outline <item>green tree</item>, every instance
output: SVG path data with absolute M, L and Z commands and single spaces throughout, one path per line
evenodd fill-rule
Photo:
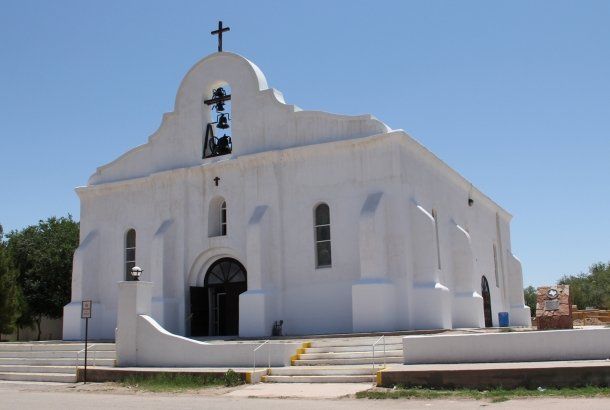
M 570 285 L 570 292 L 573 304 L 577 305 L 579 309 L 583 309 L 587 307 L 592 307 L 600 309 L 610 309 L 610 263 L 604 263 L 600 262 L 590 266 L 588 273 L 582 273 L 575 275 L 566 275 L 561 278 L 558 283 L 563 284 Z
M 525 304 L 530 308 L 531 314 L 532 317 L 536 315 L 537 292 L 536 288 L 533 287 L 533 286 L 529 286 L 524 289 L 524 294 Z
M 79 227 L 69 214 L 68 217 L 52 217 L 35 225 L 29 226 L 20 231 L 12 231 L 8 236 L 8 251 L 19 273 L 18 281 L 22 292 L 25 303 L 24 309 L 18 322 L 22 325 L 27 325 L 34 322 L 37 326 L 39 340 L 41 333 L 40 324 L 43 317 L 58 318 L 62 316 L 63 306 L 70 301 L 71 276 L 73 255 L 79 240 Z
M 13 265 L 8 253 L 4 240 L 2 224 L 0 227 L 0 334 L 9 334 L 15 331 L 17 321 L 20 315 L 21 301 L 18 283 L 18 271 Z

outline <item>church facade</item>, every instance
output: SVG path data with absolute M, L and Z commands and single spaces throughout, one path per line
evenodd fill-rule
M 245 337 L 269 337 L 274 329 L 288 335 L 497 326 L 499 312 L 508 312 L 511 325 L 529 326 L 530 314 L 524 303 L 521 264 L 511 251 L 510 215 L 402 130 L 393 130 L 370 115 L 346 116 L 302 110 L 285 102 L 281 93 L 269 87 L 261 70 L 247 59 L 229 52 L 217 52 L 201 60 L 187 74 L 179 87 L 173 112 L 165 114 L 158 130 L 144 143 L 96 170 L 85 186 L 76 189 L 81 202 L 80 244 L 74 256 L 71 303 L 64 308 L 64 340 L 75 340 L 85 336 L 79 309 L 83 300 L 94 301 L 88 334 L 91 338 L 114 339 L 117 317 L 117 282 L 131 279 L 130 270 L 136 265 L 143 269 L 141 279 L 153 282 L 153 316 L 168 332 L 188 336 L 238 335 Z

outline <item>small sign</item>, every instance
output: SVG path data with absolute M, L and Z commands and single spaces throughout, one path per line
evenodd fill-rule
M 92 301 L 90 300 L 84 300 L 83 302 L 82 300 L 81 313 L 81 318 L 84 319 L 88 319 L 92 317 Z
M 547 311 L 551 311 L 558 310 L 559 308 L 560 302 L 559 304 L 559 299 L 553 299 L 551 300 L 546 300 L 544 304 L 544 310 Z

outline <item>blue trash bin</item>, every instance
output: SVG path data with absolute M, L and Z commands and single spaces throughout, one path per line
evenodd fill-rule
M 509 313 L 507 312 L 499 312 L 498 314 L 499 326 L 502 327 L 508 327 L 509 325 Z

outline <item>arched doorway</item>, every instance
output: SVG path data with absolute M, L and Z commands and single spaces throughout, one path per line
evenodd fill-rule
M 484 306 L 484 310 L 485 326 L 488 327 L 492 327 L 493 325 L 492 316 L 490 291 L 488 282 L 485 276 L 482 276 L 481 283 L 482 294 Z
M 203 287 L 190 287 L 191 327 L 191 336 L 214 336 L 237 335 L 239 330 L 239 295 L 247 290 L 247 282 L 246 271 L 242 264 L 233 258 L 222 258 L 213 263 L 207 271 Z

